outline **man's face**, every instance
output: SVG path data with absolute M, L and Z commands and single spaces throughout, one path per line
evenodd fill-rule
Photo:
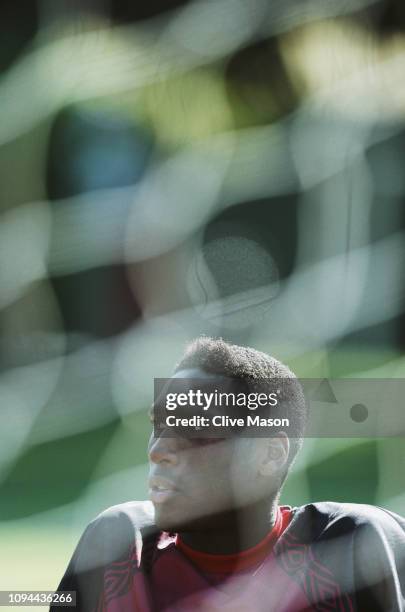
M 226 514 L 238 507 L 245 506 L 272 495 L 272 479 L 261 475 L 260 466 L 265 448 L 263 439 L 232 438 L 213 440 L 173 437 L 161 437 L 155 438 L 152 433 L 148 447 L 150 469 L 149 488 L 150 499 L 154 503 L 156 523 L 160 528 L 167 531 L 176 530 L 208 529 L 219 525 L 221 518 L 226 521 Z M 205 379 L 210 378 L 218 378 L 198 368 L 178 371 L 173 378 Z

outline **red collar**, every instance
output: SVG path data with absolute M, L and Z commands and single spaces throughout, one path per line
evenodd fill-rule
M 275 523 L 271 531 L 255 546 L 236 554 L 229 554 L 229 555 L 205 553 L 192 549 L 182 541 L 179 535 L 176 536 L 175 543 L 176 547 L 186 556 L 202 571 L 208 573 L 215 573 L 226 574 L 246 570 L 259 564 L 270 554 L 276 542 L 288 525 L 292 516 L 291 506 L 277 506 L 276 517 Z

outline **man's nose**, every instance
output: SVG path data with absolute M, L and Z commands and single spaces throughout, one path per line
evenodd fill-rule
M 148 449 L 149 461 L 156 464 L 167 463 L 171 465 L 175 465 L 178 463 L 180 450 L 177 438 L 163 437 L 162 435 L 158 437 L 151 437 Z

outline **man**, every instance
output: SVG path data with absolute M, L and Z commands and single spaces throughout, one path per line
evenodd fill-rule
M 77 592 L 78 609 L 88 611 L 162 611 L 285 612 L 338 610 L 342 612 L 405 611 L 405 520 L 392 512 L 367 505 L 324 502 L 293 508 L 278 503 L 281 488 L 301 444 L 306 410 L 300 386 L 292 372 L 277 360 L 253 349 L 232 345 L 223 340 L 203 337 L 192 342 L 176 370 L 172 381 L 188 384 L 189 379 L 203 383 L 246 384 L 250 390 L 260 381 L 283 380 L 283 394 L 294 415 L 296 428 L 293 437 L 281 431 L 275 436 L 250 438 L 238 435 L 221 438 L 152 435 L 149 445 L 150 477 L 150 502 L 132 502 L 115 506 L 104 512 L 89 525 L 81 539 L 58 590 Z

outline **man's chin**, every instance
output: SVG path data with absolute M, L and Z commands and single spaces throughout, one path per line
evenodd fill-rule
M 158 528 L 162 531 L 168 532 L 172 532 L 177 531 L 183 522 L 180 517 L 173 512 L 166 511 L 161 508 L 155 508 L 155 523 Z
M 187 505 L 180 503 L 174 503 L 153 503 L 155 512 L 155 524 L 160 530 L 168 532 L 202 531 L 220 527 L 226 527 L 235 509 L 225 504 L 214 511 L 212 507 L 208 508 L 202 508 L 203 504 Z
M 155 523 L 158 529 L 161 531 L 169 533 L 178 533 L 185 530 L 185 523 L 181 521 L 177 521 L 165 519 L 156 519 Z
M 175 514 L 172 512 L 167 512 L 162 509 L 155 509 L 155 523 L 159 530 L 171 533 L 200 530 L 205 522 L 202 517 L 192 518 L 183 515 L 179 512 Z
M 209 515 L 203 516 L 200 515 L 195 517 L 183 516 L 179 514 L 175 517 L 171 515 L 170 516 L 163 513 L 157 513 L 155 516 L 155 523 L 159 530 L 170 533 L 198 532 L 211 530 L 218 527 L 221 522 L 218 522 L 218 517 Z

